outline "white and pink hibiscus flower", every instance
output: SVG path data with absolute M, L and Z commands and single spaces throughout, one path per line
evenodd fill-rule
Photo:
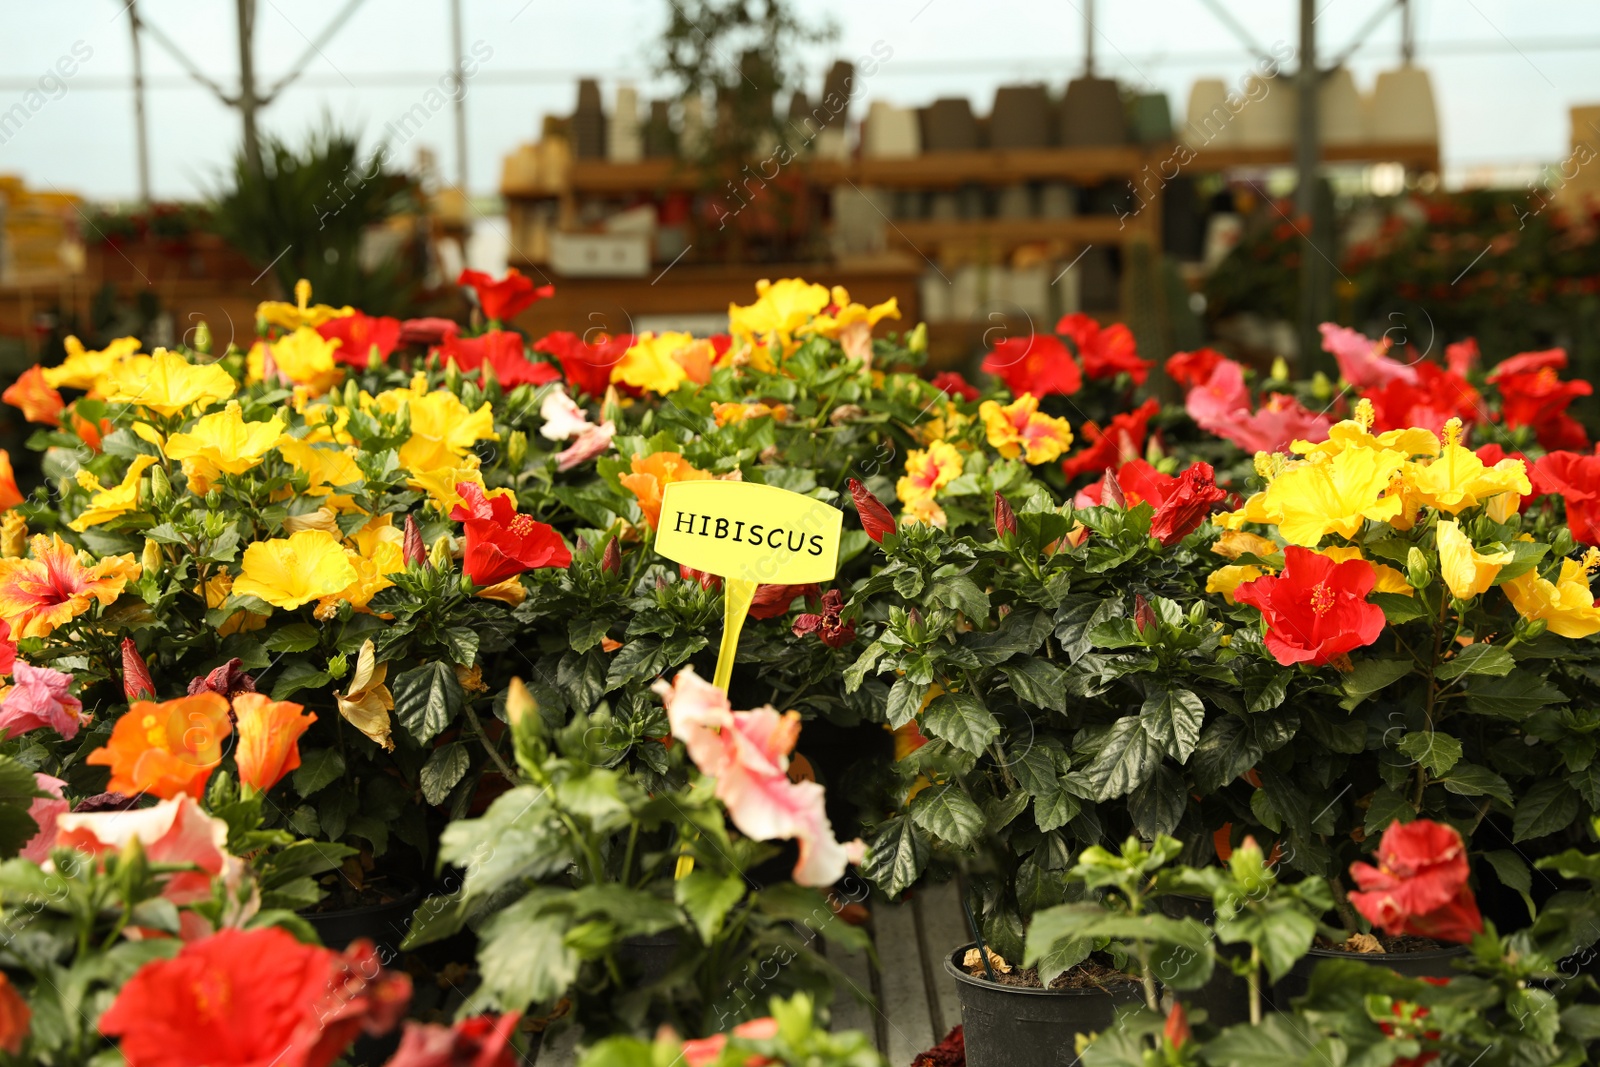
M 659 680 L 654 687 L 666 705 L 672 735 L 685 744 L 687 753 L 701 773 L 715 779 L 714 795 L 724 804 L 735 827 L 755 840 L 797 840 L 800 856 L 792 874 L 796 884 L 827 887 L 843 876 L 847 864 L 860 861 L 863 847 L 860 841 L 838 843 L 825 810 L 823 786 L 811 781 L 792 782 L 788 776 L 789 757 L 799 736 L 800 720 L 796 712 L 780 714 L 769 706 L 749 711 L 733 711 L 725 693 L 686 667 L 677 674 L 672 684 Z
M 543 421 L 540 434 L 551 441 L 565 441 L 570 439 L 572 443 L 556 455 L 558 469 L 563 471 L 571 469 L 605 452 L 610 446 L 615 433 L 615 425 L 610 419 L 598 424 L 590 423 L 584 410 L 568 396 L 563 386 L 557 383 L 547 393 L 541 405 L 540 414 Z

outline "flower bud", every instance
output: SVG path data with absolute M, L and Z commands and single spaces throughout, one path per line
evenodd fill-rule
M 1152 632 L 1157 624 L 1155 612 L 1146 597 L 1141 594 L 1136 594 L 1134 605 L 1134 620 L 1136 628 L 1141 635 L 1146 635 Z
M 450 571 L 452 564 L 452 557 L 451 540 L 449 535 L 443 535 L 434 542 L 429 554 L 429 563 L 436 569 L 442 571 Z
M 526 433 L 521 430 L 512 431 L 507 440 L 505 455 L 507 469 L 516 472 L 520 471 L 526 459 L 528 451 L 528 441 Z
M 121 652 L 124 692 L 128 701 L 155 699 L 156 691 L 147 666 L 132 638 L 124 638 L 121 644 Z
M 202 318 L 195 330 L 193 347 L 198 352 L 204 354 L 210 354 L 213 341 L 212 334 L 207 322 Z
M 1431 584 L 1432 578 L 1431 570 L 1427 558 L 1419 548 L 1414 546 L 1409 549 L 1407 557 L 1407 581 L 1415 589 L 1421 589 Z
M 26 519 L 21 512 L 8 508 L 0 519 L 0 558 L 20 558 L 26 554 L 28 531 Z
M 1285 359 L 1281 355 L 1272 362 L 1270 373 L 1271 380 L 1285 382 L 1289 380 L 1289 368 Z
M 445 367 L 444 384 L 445 388 L 453 393 L 459 393 L 462 379 L 461 373 L 455 361 L 451 359 Z
M 907 335 L 906 344 L 907 350 L 915 355 L 926 352 L 928 345 L 928 333 L 926 324 L 921 322 Z
M 1187 619 L 1191 627 L 1200 628 L 1206 623 L 1208 616 L 1208 605 L 1203 601 L 1197 601 L 1191 605 Z
M 1532 640 L 1542 635 L 1546 630 L 1548 625 L 1546 619 L 1534 619 L 1530 620 L 1519 620 L 1516 629 L 1516 636 L 1522 640 Z
M 146 538 L 141 555 L 141 566 L 144 575 L 159 575 L 164 567 L 165 559 L 161 544 Z
M 1113 506 L 1120 509 L 1126 507 L 1126 499 L 1114 472 L 1107 467 L 1102 479 L 1102 503 L 1107 506 Z
M 425 566 L 428 561 L 427 553 L 420 529 L 414 516 L 407 513 L 404 523 L 403 544 L 403 559 L 407 566 Z
M 617 539 L 613 538 L 607 542 L 601 561 L 601 570 L 605 573 L 620 573 L 622 559 L 619 545 Z
M 171 483 L 163 467 L 158 464 L 151 467 L 149 476 L 151 484 L 150 495 L 151 503 L 157 507 L 164 506 L 172 497 Z
M 997 538 L 1004 539 L 1009 536 L 1015 536 L 1018 531 L 1017 519 L 1013 510 L 1000 491 L 994 491 L 993 522 Z

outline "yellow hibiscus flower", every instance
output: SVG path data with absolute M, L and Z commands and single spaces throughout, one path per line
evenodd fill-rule
M 1210 594 L 1220 593 L 1230 605 L 1234 603 L 1234 593 L 1238 586 L 1271 572 L 1257 565 L 1230 564 L 1216 569 L 1207 578 L 1206 592 Z
M 326 339 L 309 327 L 302 327 L 271 342 L 258 342 L 251 348 L 247 358 L 248 375 L 251 382 L 266 380 L 266 358 L 269 351 L 279 376 L 297 386 L 303 386 L 309 395 L 322 395 L 343 381 L 344 372 L 334 359 L 334 352 L 343 343 L 338 339 Z
M 382 411 L 395 413 L 403 406 L 409 408 L 411 436 L 399 451 L 399 462 L 410 471 L 430 471 L 458 465 L 479 440 L 499 440 L 493 428 L 494 417 L 491 405 L 486 401 L 475 411 L 470 411 L 456 395 L 445 390 L 428 391 L 425 380 L 418 377 L 409 389 L 388 390 L 372 401 Z
M 88 507 L 75 519 L 67 525 L 80 534 L 92 526 L 107 522 L 138 508 L 140 497 L 140 482 L 144 472 L 159 461 L 153 456 L 139 455 L 132 460 L 120 484 L 109 489 L 104 488 L 97 477 L 84 468 L 76 472 L 79 485 L 94 492 Z
M 1318 553 L 1337 562 L 1344 562 L 1358 559 L 1366 561 L 1372 566 L 1375 573 L 1375 584 L 1372 592 L 1398 594 L 1412 597 L 1415 592 L 1402 572 L 1393 567 L 1366 559 L 1359 547 L 1349 546 L 1319 548 Z
M 1600 632 L 1600 610 L 1596 610 L 1589 584 L 1589 571 L 1600 564 L 1600 550 L 1590 549 L 1583 561 L 1563 559 L 1557 580 L 1552 582 L 1531 571 L 1505 582 L 1501 586 L 1518 612 L 1529 621 L 1544 620 L 1551 632 L 1570 639 L 1579 639 Z
M 223 368 L 215 364 L 193 365 L 176 353 L 158 348 L 148 360 L 134 359 L 111 370 L 107 378 L 109 401 L 132 404 L 169 418 L 194 406 L 232 398 L 237 391 L 237 383 Z
M 359 576 L 339 541 L 323 530 L 307 530 L 292 534 L 287 538 L 252 543 L 244 552 L 240 577 L 232 585 L 236 595 L 251 595 L 282 609 L 295 609 L 312 600 L 340 592 L 356 582 Z
M 63 341 L 68 356 L 60 366 L 43 369 L 42 375 L 46 384 L 53 388 L 69 388 L 83 390 L 94 396 L 102 395 L 104 382 L 109 373 L 131 356 L 139 352 L 142 344 L 138 338 L 132 337 L 119 338 L 109 343 L 104 350 L 87 351 L 77 337 L 68 335 Z
M 350 494 L 335 493 L 337 487 L 360 486 L 364 481 L 364 476 L 349 449 L 320 446 L 303 440 L 284 436 L 277 444 L 278 453 L 292 467 L 308 476 L 306 495 L 327 498 L 325 503 L 336 510 L 346 512 L 357 509 Z
M 279 416 L 265 422 L 244 422 L 239 402 L 231 400 L 223 411 L 202 417 L 189 432 L 173 434 L 164 447 L 168 457 L 176 460 L 204 459 L 216 470 L 235 475 L 242 474 L 259 464 L 266 453 L 275 447 L 283 435 L 285 424 Z
M 897 482 L 897 495 L 901 502 L 909 507 L 915 502 L 920 506 L 962 473 L 963 460 L 958 450 L 947 442 L 936 442 L 924 450 L 912 450 L 907 454 L 906 473 Z
M 610 381 L 663 395 L 676 391 L 690 377 L 685 367 L 675 356 L 696 343 L 692 335 L 684 332 L 671 332 L 660 334 L 645 332 L 611 370 Z
M 1478 553 L 1471 541 L 1454 520 L 1440 520 L 1436 529 L 1436 542 L 1440 560 L 1441 573 L 1454 598 L 1466 600 L 1484 593 L 1490 588 L 1503 566 L 1513 561 L 1514 553 L 1508 551 L 1486 554 Z
M 1305 462 L 1285 468 L 1261 494 L 1260 508 L 1253 507 L 1255 498 L 1244 509 L 1252 522 L 1258 513 L 1268 522 L 1276 520 L 1281 536 L 1289 543 L 1314 548 L 1326 534 L 1337 533 L 1349 539 L 1359 532 L 1367 519 L 1384 522 L 1401 513 L 1402 501 L 1388 491 L 1393 476 L 1405 465 L 1405 457 L 1399 451 L 1351 448 L 1323 462 Z
M 1425 466 L 1413 465 L 1407 480 L 1420 502 L 1452 515 L 1484 502 L 1502 493 L 1514 491 L 1522 495 L 1531 495 L 1532 489 L 1522 460 L 1507 458 L 1489 467 L 1472 451 L 1460 445 L 1461 421 L 1453 417 L 1446 425 L 1446 443 L 1437 459 Z
M 293 331 L 303 327 L 315 328 L 332 319 L 354 315 L 354 309 L 349 306 L 339 308 L 323 305 L 308 306 L 312 290 L 310 282 L 301 278 L 295 285 L 296 304 L 277 301 L 266 301 L 258 304 L 256 317 L 259 321 L 286 331 Z

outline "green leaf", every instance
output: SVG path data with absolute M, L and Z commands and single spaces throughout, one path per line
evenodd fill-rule
M 460 780 L 464 777 L 470 766 L 470 756 L 465 745 L 457 741 L 434 749 L 420 771 L 419 784 L 425 800 L 432 805 L 441 804 Z
M 40 828 L 28 812 L 33 798 L 45 795 L 38 787 L 32 770 L 10 757 L 0 755 L 0 856 L 15 857 Z
M 910 807 L 910 815 L 916 825 L 950 844 L 964 848 L 976 843 L 984 831 L 986 821 L 982 810 L 954 783 L 922 789 L 913 800 Z
M 332 677 L 324 671 L 318 670 L 312 663 L 304 661 L 292 661 L 287 665 L 274 684 L 271 694 L 272 700 L 283 700 L 302 689 L 320 689 L 328 687 L 332 682 Z
M 1531 895 L 1532 883 L 1531 871 L 1525 859 L 1517 852 L 1507 849 L 1484 852 L 1483 857 L 1490 863 L 1501 882 L 1518 893 L 1528 909 L 1530 920 L 1537 918 L 1537 908 Z
M 947 741 L 958 749 L 973 754 L 979 754 L 1000 733 L 1000 724 L 976 695 L 970 692 L 944 693 L 932 701 L 923 717 L 922 728 L 929 735 Z
M 1457 795 L 1468 796 L 1488 795 L 1510 806 L 1515 802 L 1509 786 L 1504 778 L 1487 768 L 1467 762 L 1458 762 L 1440 782 L 1446 790 Z
M 746 887 L 745 879 L 738 871 L 724 876 L 701 869 L 696 869 L 674 883 L 674 899 L 689 915 L 705 944 L 711 945 L 720 930 L 729 911 L 743 899 Z
M 1192 755 L 1191 766 L 1197 788 L 1203 793 L 1215 792 L 1255 766 L 1265 753 L 1249 723 L 1234 715 L 1222 715 L 1206 724 Z
M 1565 781 L 1558 779 L 1545 779 L 1534 784 L 1517 803 L 1513 819 L 1513 843 L 1540 837 L 1565 829 L 1578 815 L 1580 804 L 1578 795 Z
M 1410 801 L 1389 786 L 1381 786 L 1374 792 L 1370 801 L 1364 826 L 1364 832 L 1369 837 L 1382 833 L 1394 822 L 1408 823 L 1416 818 L 1416 811 Z
M 430 896 L 421 904 L 411 918 L 408 932 L 400 947 L 406 952 L 421 946 L 452 935 L 459 931 L 465 920 L 467 911 L 465 897 L 460 894 Z
M 1015 660 L 1002 666 L 1001 670 L 1010 682 L 1013 690 L 1023 700 L 1036 706 L 1062 712 L 1066 712 L 1065 670 L 1046 660 L 1037 658 Z
M 1063 827 L 1081 812 L 1081 803 L 1063 788 L 1058 787 L 1056 791 L 1037 798 L 1034 803 L 1034 817 L 1040 831 L 1047 832 Z
M 1504 676 L 1474 676 L 1465 684 L 1468 697 L 1468 708 L 1475 713 L 1505 717 L 1520 720 L 1550 704 L 1563 703 L 1567 700 L 1562 692 L 1546 680 L 1528 671 L 1518 670 Z
M 886 716 L 889 726 L 897 728 L 913 720 L 920 709 L 927 687 L 912 682 L 909 678 L 899 677 L 890 689 L 886 709 Z
M 295 770 L 292 781 L 295 789 L 302 797 L 310 796 L 345 774 L 346 765 L 343 757 L 337 749 L 322 749 L 308 752 L 303 756 L 301 766 Z
M 1397 750 L 1425 768 L 1436 778 L 1448 774 L 1460 759 L 1463 751 L 1461 742 L 1452 736 L 1438 731 L 1421 730 L 1407 733 L 1396 746 Z
M 606 691 L 618 688 L 633 680 L 652 678 L 659 672 L 662 641 L 658 638 L 645 636 L 627 641 L 611 658 L 604 685 Z
M 264 639 L 263 644 L 271 652 L 305 652 L 317 647 L 320 641 L 320 634 L 318 629 L 306 623 L 291 623 L 278 629 Z
M 1373 593 L 1368 595 L 1368 601 L 1382 608 L 1388 625 L 1395 626 L 1426 616 L 1426 609 L 1418 597 L 1397 593 Z
M 1103 802 L 1125 795 L 1144 783 L 1153 773 L 1161 758 L 1163 747 L 1161 741 L 1151 736 L 1143 726 L 1142 716 L 1135 715 L 1123 717 L 1112 724 L 1099 753 L 1083 773 L 1097 800 Z
M 924 580 L 920 571 L 915 569 L 907 568 L 896 573 L 893 578 L 894 589 L 903 598 L 909 600 L 915 599 L 922 590 L 924 585 Z
M 465 698 L 451 665 L 442 661 L 435 661 L 398 675 L 392 687 L 395 716 L 411 736 L 420 743 L 426 743 L 450 725 L 462 710 Z
M 1187 805 L 1188 797 L 1182 776 L 1169 766 L 1161 765 L 1147 781 L 1132 792 L 1128 798 L 1128 811 L 1140 836 L 1150 840 L 1175 831 Z
M 464 667 L 471 667 L 477 657 L 480 640 L 479 634 L 469 627 L 457 626 L 445 629 L 444 638 L 452 660 Z
M 961 575 L 953 577 L 940 579 L 935 582 L 931 591 L 931 597 L 933 601 L 959 612 L 970 620 L 981 623 L 988 618 L 990 609 L 989 598 L 969 577 Z
M 1411 660 L 1387 659 L 1363 659 L 1355 660 L 1355 669 L 1343 677 L 1343 689 L 1347 697 L 1341 704 L 1347 710 L 1351 710 L 1364 700 L 1411 673 L 1414 665 Z
M 1316 920 L 1288 902 L 1270 902 L 1262 906 L 1247 907 L 1228 921 L 1219 921 L 1216 927 L 1217 937 L 1225 943 L 1247 943 L 1258 947 L 1272 981 L 1277 981 L 1286 975 L 1295 963 L 1309 951 L 1318 929 Z
M 1296 1015 L 1266 1014 L 1260 1023 L 1242 1023 L 1228 1028 L 1204 1046 L 1205 1061 L 1213 1067 L 1288 1067 L 1308 1062 L 1315 1047 Z
M 1461 650 L 1454 658 L 1437 665 L 1435 672 L 1435 678 L 1446 681 L 1468 674 L 1499 676 L 1507 675 L 1515 666 L 1515 661 L 1507 648 L 1483 643 L 1476 643 Z
M 1168 755 L 1180 763 L 1186 762 L 1198 742 L 1204 720 L 1204 707 L 1199 697 L 1185 689 L 1159 689 L 1147 694 L 1140 711 L 1140 719 L 1146 733 L 1164 747 Z
M 928 846 L 907 817 L 897 816 L 882 823 L 870 842 L 861 872 L 891 898 L 897 896 L 912 884 L 920 874 L 928 859 Z
M 491 917 L 479 930 L 480 942 L 478 961 L 484 992 L 501 1010 L 520 1011 L 532 1004 L 549 1001 L 563 994 L 577 975 L 579 960 L 577 953 L 565 943 L 566 923 L 561 915 L 538 915 L 539 909 L 549 901 L 537 891 Z

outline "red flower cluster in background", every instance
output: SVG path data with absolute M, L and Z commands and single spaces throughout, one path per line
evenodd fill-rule
M 463 482 L 455 486 L 464 503 L 451 510 L 450 518 L 464 523 L 465 543 L 463 570 L 478 587 L 494 586 L 527 570 L 547 567 L 566 568 L 571 562 L 571 554 L 561 537 L 552 527 L 517 512 L 511 496 L 502 493 L 487 497 L 476 484 Z
M 1578 542 L 1591 545 L 1600 544 L 1600 455 L 1562 451 L 1549 453 L 1530 464 L 1528 472 L 1535 496 L 1552 496 L 1562 501 L 1568 526 L 1573 537 Z
M 384 1067 L 514 1067 L 520 1061 L 510 1043 L 521 1014 L 513 1011 L 497 1017 L 479 1016 L 461 1020 L 450 1027 L 407 1021 L 399 1047 Z
M 931 381 L 932 385 L 953 398 L 959 398 L 968 402 L 976 400 L 980 395 L 979 390 L 966 381 L 960 373 L 952 371 L 944 371 L 935 375 Z
M 1110 423 L 1104 428 L 1092 421 L 1085 421 L 1078 431 L 1089 446 L 1062 461 L 1062 470 L 1069 481 L 1087 473 L 1097 474 L 1108 468 L 1115 468 L 1138 457 L 1144 452 L 1149 423 L 1160 411 L 1160 402 L 1152 397 L 1134 411 L 1114 415 Z
M 1092 379 L 1110 379 L 1127 372 L 1135 385 L 1143 385 L 1154 362 L 1139 358 L 1131 329 L 1119 322 L 1103 328 L 1094 318 L 1082 313 L 1074 313 L 1059 319 L 1055 332 L 1066 336 L 1072 341 L 1087 376 Z
M 1586 449 L 1589 445 L 1588 436 L 1581 424 L 1566 411 L 1575 398 L 1592 395 L 1593 387 L 1584 380 L 1561 381 L 1556 371 L 1567 367 L 1567 355 L 1561 348 L 1543 351 L 1519 354 L 1500 363 L 1487 375 L 1487 380 L 1498 388 L 1501 399 L 1501 412 L 1506 426 L 1513 430 L 1527 425 L 1535 430 L 1540 445 L 1547 450 Z
M 1238 586 L 1233 594 L 1236 602 L 1258 608 L 1268 624 L 1265 645 L 1279 663 L 1286 666 L 1302 662 L 1321 667 L 1332 658 L 1375 642 L 1386 624 L 1384 612 L 1366 600 L 1377 579 L 1371 563 L 1358 559 L 1339 562 L 1306 548 L 1290 545 L 1284 549 L 1285 567 L 1278 576 L 1264 576 Z
M 1462 836 L 1450 826 L 1422 818 L 1407 824 L 1395 822 L 1385 831 L 1378 849 L 1378 866 L 1362 863 L 1352 864 L 1349 872 L 1361 890 L 1349 893 L 1350 902 L 1364 917 L 1390 935 L 1408 934 L 1464 944 L 1483 929 L 1483 921 L 1468 883 L 1470 869 Z
M 511 331 L 492 330 L 475 337 L 450 337 L 436 350 L 441 362 L 453 362 L 462 373 L 481 371 L 486 385 L 490 373 L 507 391 L 523 384 L 541 385 L 558 380 L 561 376 L 555 366 L 542 361 L 536 362 L 527 358 L 522 335 Z
M 535 342 L 534 349 L 557 357 L 566 381 L 577 391 L 598 398 L 605 394 L 612 371 L 635 342 L 633 335 L 601 336 L 600 340 L 591 343 L 568 331 L 555 331 Z
M 532 281 L 512 267 L 499 281 L 484 272 L 464 269 L 458 278 L 457 284 L 471 287 L 486 318 L 492 322 L 503 322 L 512 318 L 538 300 L 554 296 L 554 286 L 548 285 L 535 287 Z
M 1185 401 L 1186 411 L 1202 429 L 1234 444 L 1249 453 L 1282 450 L 1298 439 L 1323 440 L 1333 420 L 1327 415 L 1309 411 L 1289 394 L 1268 394 L 1259 408 L 1252 411 L 1252 396 L 1244 378 L 1244 366 L 1212 350 L 1206 349 L 1176 354 L 1167 361 L 1168 374 L 1189 387 Z
M 341 343 L 333 355 L 337 362 L 363 370 L 367 368 L 374 348 L 380 358 L 386 359 L 401 342 L 402 324 L 395 318 L 368 316 L 358 311 L 352 315 L 330 319 L 315 328 L 317 333 L 325 339 L 338 339 Z
M 397 1025 L 412 995 L 409 975 L 385 971 L 371 942 L 357 941 L 341 954 L 318 946 L 301 944 L 281 928 L 267 927 L 248 931 L 229 929 L 184 945 L 174 958 L 147 963 L 129 980 L 99 1022 L 101 1033 L 120 1039 L 120 1049 L 128 1067 L 241 1067 L 270 1064 L 280 1067 L 327 1067 L 360 1033 L 383 1034 Z
M 1071 395 L 1082 388 L 1082 373 L 1063 342 L 1055 336 L 1031 334 L 1025 337 L 1009 337 L 994 345 L 982 365 L 982 371 L 1000 377 L 1015 396 L 1029 393 L 1041 398 L 1053 394 Z
M 1482 397 L 1460 374 L 1425 360 L 1414 365 L 1415 374 L 1411 379 L 1392 378 L 1382 385 L 1365 391 L 1362 396 L 1372 402 L 1374 411 L 1373 433 L 1412 427 L 1440 427 L 1452 417 L 1461 419 L 1464 424 L 1471 425 L 1483 412 Z

